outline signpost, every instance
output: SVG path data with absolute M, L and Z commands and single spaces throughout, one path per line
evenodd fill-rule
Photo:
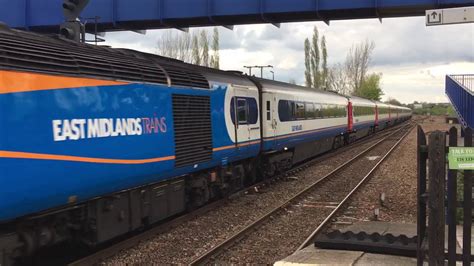
M 449 164 L 449 169 L 454 170 L 474 170 L 474 147 L 449 147 L 449 152 L 448 156 Z
M 464 7 L 460 8 L 439 9 L 433 10 L 426 10 L 426 26 L 431 26 L 453 24 L 470 23 L 474 23 L 474 7 Z

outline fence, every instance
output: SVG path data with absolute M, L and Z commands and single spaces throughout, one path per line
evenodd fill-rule
M 472 170 L 454 170 L 457 163 L 464 162 L 456 167 L 472 167 L 474 163 L 474 154 L 455 153 L 454 149 L 458 144 L 458 135 L 457 129 L 453 127 L 447 136 L 445 132 L 437 131 L 430 133 L 428 145 L 425 134 L 419 125 L 418 130 L 418 170 L 418 186 L 417 195 L 418 199 L 417 240 L 417 257 L 418 265 L 423 265 L 424 260 L 428 258 L 429 265 L 444 265 L 445 259 L 449 260 L 447 265 L 455 265 L 457 260 L 462 260 L 463 265 L 469 265 L 473 259 L 471 252 L 472 201 Z M 461 256 L 456 253 L 457 211 L 460 205 L 463 210 L 462 222 L 463 226 L 463 247 Z M 472 147 L 473 132 L 471 128 L 466 128 L 464 147 Z M 458 187 L 458 177 L 461 173 L 465 176 L 462 178 L 463 192 L 462 201 L 458 201 L 457 193 Z M 445 225 L 446 221 L 448 226 L 447 253 L 445 253 Z M 448 148 L 451 153 L 449 157 L 450 168 L 446 177 Z M 446 135 L 449 139 L 449 147 L 446 147 Z

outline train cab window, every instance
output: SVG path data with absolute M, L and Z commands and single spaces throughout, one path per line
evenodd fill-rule
M 271 108 L 270 103 L 271 105 L 270 101 L 266 101 L 266 118 L 269 122 L 271 119 Z
M 235 115 L 237 115 L 239 125 L 248 124 L 256 124 L 258 121 L 258 108 L 256 99 L 248 97 L 234 97 L 231 101 L 230 111 L 232 122 L 235 125 Z M 237 113 L 235 110 L 237 107 Z
M 237 111 L 238 123 L 241 124 L 246 124 L 248 119 L 248 114 L 247 101 L 246 99 L 238 98 L 237 101 Z

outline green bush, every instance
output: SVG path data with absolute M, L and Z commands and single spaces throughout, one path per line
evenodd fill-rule
M 434 104 L 427 107 L 416 109 L 413 110 L 413 113 L 419 115 L 429 115 L 427 114 L 436 115 L 442 115 L 455 116 L 456 114 L 452 106 L 451 105 L 447 106 L 443 105 Z

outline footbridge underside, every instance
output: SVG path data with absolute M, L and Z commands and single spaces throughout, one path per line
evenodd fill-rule
M 165 28 L 183 28 L 201 26 L 229 26 L 241 24 L 264 23 L 271 23 L 276 25 L 283 22 L 324 21 L 328 24 L 330 20 L 418 16 L 424 16 L 426 10 L 452 7 L 473 6 L 474 0 L 330 0 L 96 0 L 90 2 L 82 14 L 82 19 L 88 21 L 89 30 L 93 30 L 96 17 L 98 31 L 138 30 Z M 0 0 L 0 20 L 11 27 L 43 32 L 57 33 L 59 24 L 64 21 L 62 9 L 62 0 Z

